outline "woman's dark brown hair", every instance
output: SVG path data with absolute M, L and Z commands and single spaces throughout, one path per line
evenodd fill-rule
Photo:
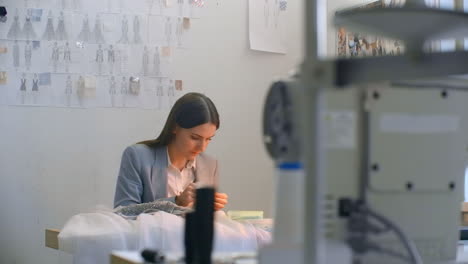
M 213 102 L 205 95 L 198 93 L 187 93 L 181 97 L 176 101 L 169 114 L 163 129 L 157 139 L 140 142 L 137 144 L 144 144 L 151 147 L 167 146 L 172 140 L 174 135 L 173 132 L 176 126 L 177 125 L 183 128 L 188 129 L 207 123 L 211 123 L 215 125 L 217 130 L 219 128 L 220 124 L 219 116 L 216 108 Z

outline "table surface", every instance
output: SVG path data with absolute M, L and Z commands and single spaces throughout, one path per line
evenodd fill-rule
M 112 261 L 112 264 L 118 264 L 116 263 L 123 264 L 127 263 L 130 264 L 140 264 L 144 263 L 139 251 L 113 251 L 112 255 L 115 259 L 119 259 L 119 262 Z M 458 247 L 457 258 L 456 262 L 452 262 L 440 263 L 443 264 L 468 264 L 468 241 L 461 241 Z M 214 258 L 221 258 L 244 255 L 249 256 L 254 256 L 256 253 L 232 253 L 226 254 L 228 253 L 218 254 L 214 254 Z M 242 262 L 244 264 L 255 264 L 257 263 L 256 259 L 243 259 Z M 179 258 L 180 254 L 179 255 L 175 254 L 167 254 L 166 257 L 173 260 Z

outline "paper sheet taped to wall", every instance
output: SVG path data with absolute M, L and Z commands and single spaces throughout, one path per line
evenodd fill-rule
M 250 49 L 284 54 L 287 52 L 286 37 L 286 14 L 287 6 L 286 1 L 274 0 L 249 0 L 249 29 Z

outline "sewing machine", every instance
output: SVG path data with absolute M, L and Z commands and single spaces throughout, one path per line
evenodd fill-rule
M 423 53 L 423 45 L 428 40 L 466 36 L 467 14 L 461 12 L 428 8 L 423 1 L 407 1 L 403 7 L 344 10 L 336 14 L 335 23 L 359 30 L 403 40 L 406 46 L 406 55 L 330 60 L 319 59 L 317 29 L 321 22 L 319 14 L 324 5 L 323 1 L 306 1 L 306 57 L 299 73 L 284 81 L 276 82 L 270 89 L 264 108 L 264 142 L 277 165 L 274 243 L 259 252 L 259 263 L 449 263 L 455 261 L 460 227 L 460 205 L 463 200 L 464 176 L 467 158 L 468 128 L 468 81 L 461 78 L 448 78 L 449 75 L 468 73 L 468 52 Z M 427 26 L 427 21 L 437 21 L 435 25 Z

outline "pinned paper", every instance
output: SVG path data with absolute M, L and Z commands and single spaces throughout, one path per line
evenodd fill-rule
M 96 88 L 96 78 L 93 76 L 86 76 L 84 80 L 85 80 L 85 87 L 88 88 Z
M 78 40 L 75 44 L 76 47 L 80 49 L 83 49 L 85 45 L 84 46 L 84 42 L 79 41 Z
M 191 24 L 190 19 L 191 18 L 184 17 L 183 20 L 183 29 L 187 30 L 190 29 Z
M 287 25 L 287 20 L 285 15 L 281 8 L 287 8 L 286 1 L 281 4 L 277 1 L 275 3 L 274 9 L 270 8 L 268 3 L 273 1 L 267 1 L 249 0 L 249 20 L 249 32 L 250 48 L 254 50 L 284 54 L 287 52 L 288 40 L 286 39 L 288 26 Z
M 283 0 L 279 2 L 279 10 L 282 11 L 286 11 L 287 9 L 287 1 L 285 0 Z
M 171 51 L 170 47 L 162 47 L 161 50 L 162 52 L 162 56 L 168 57 L 171 56 Z
M 28 9 L 27 13 L 31 18 L 33 22 L 40 22 L 42 17 L 43 10 L 41 9 Z
M 130 77 L 129 82 L 129 87 L 130 93 L 134 95 L 138 95 L 140 92 L 140 86 L 141 88 L 140 79 L 139 77 Z
M 8 48 L 4 46 L 1 46 L 0 49 L 0 54 L 4 54 L 8 52 Z
M 32 48 L 35 50 L 40 48 L 40 41 L 32 41 Z
M 182 80 L 175 80 L 175 89 L 179 91 L 182 91 L 183 89 L 183 85 L 182 87 L 183 83 Z
M 50 86 L 51 84 L 51 74 L 49 73 L 40 73 L 39 76 L 39 85 L 44 86 Z
M 203 7 L 204 5 L 204 1 L 202 0 L 193 0 L 192 4 L 198 7 Z
M 325 134 L 327 135 L 326 140 L 326 147 L 330 149 L 354 149 L 356 146 L 356 138 L 357 120 L 356 113 L 352 111 L 329 111 L 324 114 Z
M 2 71 L 1 73 L 0 71 L 0 85 L 4 85 L 7 84 L 7 72 Z
M 77 93 L 80 98 L 95 98 L 96 96 L 96 80 L 94 76 L 88 76 L 84 77 L 80 76 L 77 81 Z

